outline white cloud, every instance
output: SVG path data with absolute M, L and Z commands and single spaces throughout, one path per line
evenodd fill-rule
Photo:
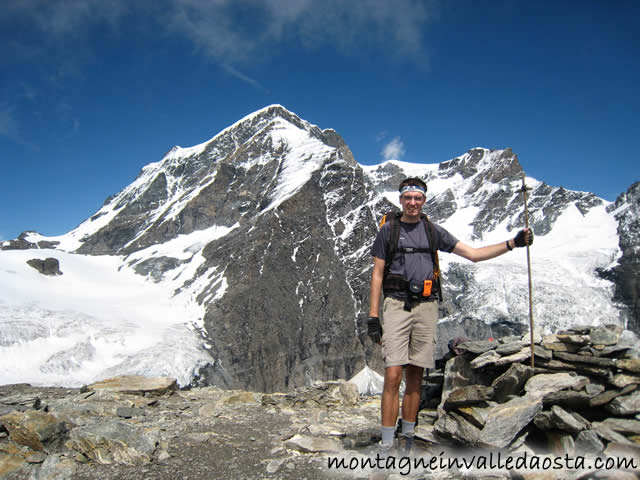
M 73 41 L 74 45 L 82 44 L 79 39 L 97 25 L 108 25 L 116 32 L 125 19 L 133 19 L 136 23 L 151 22 L 153 27 L 182 36 L 190 40 L 202 54 L 213 59 L 230 74 L 261 90 L 266 91 L 259 81 L 246 74 L 247 66 L 259 61 L 267 61 L 288 45 L 299 45 L 308 50 L 331 49 L 343 54 L 356 56 L 374 54 L 393 61 L 406 60 L 421 65 L 428 64 L 423 38 L 426 27 L 438 8 L 434 2 L 422 0 L 322 0 L 163 0 L 132 2 L 128 0 L 10 0 L 0 11 L 0 27 L 18 20 L 27 22 L 26 27 L 49 35 L 51 41 Z
M 388 143 L 384 147 L 381 152 L 381 154 L 385 161 L 390 160 L 399 160 L 403 157 L 405 153 L 405 149 L 404 144 L 400 139 L 400 137 L 395 137 Z
M 222 67 L 223 69 L 232 75 L 253 86 L 264 93 L 269 93 L 269 91 L 261 84 L 256 80 L 246 75 L 239 71 L 235 68 L 227 64 L 223 64 Z
M 254 61 L 270 54 L 281 43 L 294 42 L 308 49 L 331 47 L 343 53 L 358 53 L 362 51 L 373 51 L 388 55 L 393 58 L 412 58 L 421 62 L 426 56 L 423 44 L 423 29 L 432 16 L 432 4 L 419 0 L 361 0 L 354 2 L 339 0 L 325 0 L 321 2 L 310 0 L 214 0 L 207 2 L 196 0 L 170 0 L 166 17 L 172 29 L 183 33 L 208 54 L 227 63 Z M 250 26 L 246 21 L 247 17 L 252 19 Z
M 96 24 L 107 24 L 117 29 L 121 20 L 129 15 L 139 23 L 151 18 L 164 29 L 168 28 L 188 38 L 208 55 L 227 64 L 256 60 L 277 52 L 277 46 L 294 42 L 310 49 L 331 47 L 343 52 L 356 53 L 365 50 L 386 54 L 392 58 L 412 58 L 422 61 L 426 57 L 423 42 L 424 29 L 436 12 L 436 4 L 422 0 L 360 0 L 356 1 L 332 0 L 315 1 L 309 0 L 160 0 L 153 2 L 131 2 L 127 0 L 11 0 L 0 11 L 0 22 L 10 22 L 20 19 L 29 21 L 31 27 L 58 38 L 88 30 Z

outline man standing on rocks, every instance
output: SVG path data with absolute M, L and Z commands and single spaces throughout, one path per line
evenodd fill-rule
M 453 253 L 474 262 L 490 259 L 506 253 L 516 247 L 522 247 L 533 242 L 533 234 L 527 229 L 523 229 L 512 239 L 494 245 L 477 248 L 464 244 L 443 228 L 432 222 L 430 227 L 422 212 L 426 199 L 427 185 L 420 178 L 406 178 L 399 186 L 402 215 L 385 222 L 380 229 L 371 250 L 374 260 L 370 292 L 370 303 L 368 325 L 368 334 L 375 343 L 381 343 L 385 364 L 384 386 L 382 396 L 382 438 L 380 447 L 383 452 L 392 448 L 395 435 L 399 404 L 399 389 L 405 367 L 406 385 L 402 405 L 401 431 L 398 436 L 404 448 L 411 448 L 420 400 L 424 368 L 433 368 L 436 327 L 438 318 L 439 278 L 434 278 L 434 263 L 436 250 Z M 384 292 L 383 314 L 384 330 L 379 320 L 379 301 L 381 292 Z M 399 234 L 397 245 L 392 245 L 389 239 L 398 236 L 398 222 Z M 430 238 L 434 244 L 431 251 Z

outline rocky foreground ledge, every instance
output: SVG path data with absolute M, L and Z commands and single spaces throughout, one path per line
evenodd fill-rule
M 616 478 L 640 479 L 640 366 L 638 338 L 631 333 L 614 326 L 577 328 L 537 339 L 534 350 L 535 368 L 530 367 L 531 350 L 525 339 L 515 337 L 461 343 L 442 371 L 432 372 L 425 387 L 415 446 L 410 456 L 398 449 L 385 459 L 377 457 L 380 398 L 359 396 L 356 385 L 346 381 L 322 382 L 287 393 L 265 394 L 208 387 L 179 391 L 173 378 L 117 377 L 79 389 L 41 388 L 24 385 L 0 386 L 0 477 L 10 479 L 137 479 L 324 479 L 328 478 L 521 479 L 530 480 Z

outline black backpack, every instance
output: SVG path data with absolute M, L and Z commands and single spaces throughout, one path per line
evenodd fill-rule
M 429 248 L 398 248 L 400 232 L 400 219 L 402 216 L 402 212 L 396 211 L 387 214 L 383 216 L 379 226 L 382 227 L 385 223 L 390 222 L 390 232 L 387 244 L 387 259 L 385 263 L 383 282 L 383 291 L 396 290 L 406 290 L 407 286 L 407 282 L 401 275 L 390 274 L 390 267 L 394 258 L 397 253 L 430 253 L 433 265 L 433 286 L 432 290 L 440 301 L 442 301 L 441 279 L 437 249 L 440 238 L 436 229 L 425 213 L 421 214 L 421 223 L 424 225 L 429 243 Z

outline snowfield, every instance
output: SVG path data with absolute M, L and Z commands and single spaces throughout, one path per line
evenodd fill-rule
M 78 386 L 111 376 L 125 374 L 166 375 L 176 377 L 181 385 L 188 385 L 198 367 L 211 360 L 201 344 L 201 340 L 191 323 L 203 314 L 200 307 L 182 297 L 172 299 L 166 286 L 154 283 L 126 268 L 121 268 L 122 259 L 117 257 L 77 255 L 56 250 L 13 250 L 0 252 L 0 383 L 30 383 L 36 385 L 55 385 Z M 57 257 L 63 276 L 44 276 L 25 263 L 30 258 Z

